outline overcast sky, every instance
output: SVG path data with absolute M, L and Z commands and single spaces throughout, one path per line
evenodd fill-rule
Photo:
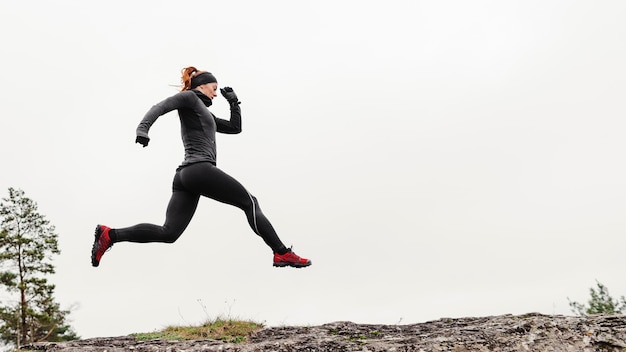
M 0 194 L 6 198 L 8 186 L 24 190 L 57 229 L 62 253 L 55 260 L 56 297 L 64 308 L 72 308 L 71 324 L 82 338 L 154 331 L 169 325 L 194 324 L 219 316 L 256 320 L 271 325 L 313 325 L 342 320 L 364 323 L 415 323 L 442 318 L 526 313 L 571 314 L 567 298 L 585 303 L 597 279 L 615 296 L 626 294 L 623 271 L 626 227 L 626 118 L 626 2 L 618 1 L 543 0 L 539 1 L 105 1 L 1 1 L 0 6 L 0 114 Z M 150 106 L 176 93 L 182 67 L 191 65 L 213 72 L 222 86 L 232 86 L 242 102 L 243 134 L 218 136 L 218 166 L 244 184 L 257 198 L 282 240 L 314 263 L 307 269 L 272 268 L 270 250 L 248 227 L 243 211 L 203 198 L 193 221 L 175 244 L 116 244 L 104 257 L 99 268 L 92 268 L 89 259 L 96 223 L 119 228 L 142 222 L 162 223 L 175 169 L 184 158 L 176 112 L 163 115 L 150 130 L 151 144 L 145 149 L 134 143 L 136 126 Z M 220 95 L 210 109 L 218 116 L 228 118 L 228 105 Z

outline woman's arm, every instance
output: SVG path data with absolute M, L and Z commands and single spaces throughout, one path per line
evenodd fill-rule
M 147 146 L 149 139 L 148 133 L 150 128 L 159 117 L 169 112 L 189 105 L 190 94 L 186 92 L 183 92 L 167 98 L 151 107 L 139 124 L 136 130 L 137 137 L 136 142 L 141 144 Z
M 241 123 L 241 110 L 239 105 L 240 103 L 237 96 L 231 87 L 225 87 L 220 90 L 223 97 L 229 102 L 230 106 L 230 120 L 226 120 L 215 117 L 217 128 L 217 132 L 229 134 L 236 134 L 242 132 Z
M 230 104 L 230 120 L 227 120 L 215 117 L 215 121 L 217 126 L 217 132 L 228 134 L 237 134 L 242 131 L 241 118 L 241 110 L 238 103 Z

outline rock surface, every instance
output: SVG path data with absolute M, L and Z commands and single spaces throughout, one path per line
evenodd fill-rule
M 357 324 L 350 322 L 335 322 L 317 326 L 292 327 L 288 326 L 266 328 L 252 335 L 247 343 L 235 344 L 212 340 L 172 341 L 161 340 L 137 341 L 132 337 L 96 338 L 60 343 L 37 343 L 23 347 L 22 350 L 29 350 L 53 352 L 73 352 L 77 351 L 110 352 L 126 351 L 145 352 L 256 351 L 273 351 L 277 352 L 298 351 L 408 351 L 424 352 L 445 351 L 455 352 L 522 351 L 622 352 L 626 351 L 626 315 L 580 317 L 543 315 L 534 313 L 519 316 L 509 315 L 475 318 L 442 319 L 418 324 L 398 325 Z

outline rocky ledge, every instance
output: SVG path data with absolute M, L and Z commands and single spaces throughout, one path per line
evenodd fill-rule
M 509 315 L 475 318 L 445 318 L 429 322 L 406 325 L 357 324 L 350 322 L 337 322 L 316 326 L 292 327 L 269 327 L 257 332 L 250 337 L 249 342 L 236 344 L 212 340 L 172 341 L 161 340 L 137 341 L 131 336 L 108 338 L 96 338 L 60 343 L 43 342 L 25 346 L 21 350 L 56 352 L 90 351 L 107 352 L 130 351 L 143 352 L 256 351 L 273 351 L 277 352 L 298 351 L 408 351 L 424 352 L 439 351 L 461 352 L 522 351 L 622 352 L 626 351 L 626 316 L 622 315 L 579 317 L 545 315 L 534 313 L 523 315 Z

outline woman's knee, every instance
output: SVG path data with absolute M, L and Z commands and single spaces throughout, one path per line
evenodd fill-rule
M 250 194 L 248 194 L 248 197 L 244 200 L 243 209 L 246 210 L 253 210 L 258 208 L 258 201 L 256 197 Z
M 161 239 L 163 243 L 166 243 L 171 244 L 177 241 L 177 240 L 181 235 L 183 231 L 179 230 L 175 230 L 165 226 L 161 235 Z

